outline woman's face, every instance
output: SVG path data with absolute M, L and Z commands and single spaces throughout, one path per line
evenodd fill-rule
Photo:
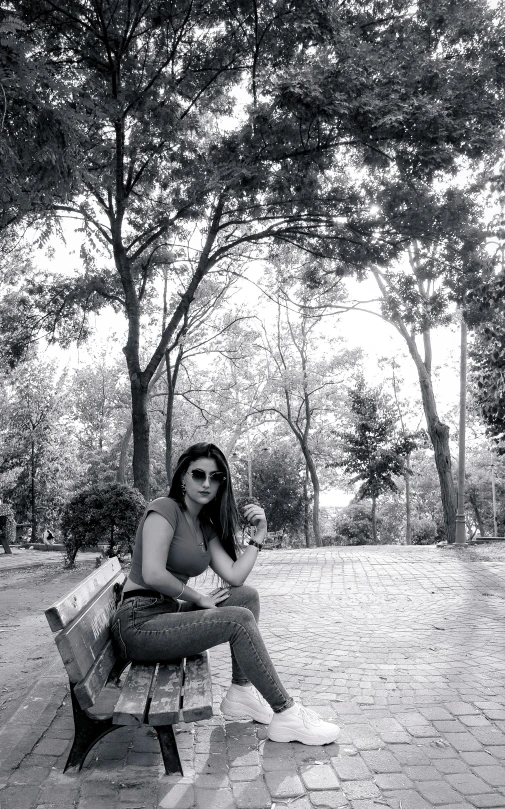
M 220 471 L 214 459 L 204 457 L 191 462 L 186 472 L 182 477 L 182 481 L 185 485 L 186 489 L 186 497 L 202 507 L 215 498 L 222 482 L 224 476 Z

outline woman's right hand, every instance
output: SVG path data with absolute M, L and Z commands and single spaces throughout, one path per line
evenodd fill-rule
M 217 589 L 208 595 L 201 596 L 197 606 L 203 609 L 210 609 L 217 608 L 217 605 L 228 598 L 230 594 L 229 589 L 225 587 Z

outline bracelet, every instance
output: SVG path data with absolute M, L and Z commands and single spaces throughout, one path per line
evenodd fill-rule
M 184 583 L 181 592 L 175 597 L 172 598 L 177 599 L 183 594 L 186 585 Z
M 263 545 L 259 543 L 252 539 L 248 542 L 249 547 L 250 546 L 253 546 L 257 548 L 259 552 L 260 551 L 261 551 L 263 547 Z

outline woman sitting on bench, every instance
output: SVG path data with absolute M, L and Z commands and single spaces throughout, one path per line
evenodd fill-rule
M 156 499 L 148 505 L 138 528 L 130 573 L 123 590 L 122 602 L 113 620 L 112 633 L 122 657 L 133 661 L 160 662 L 194 655 L 224 642 L 230 642 L 232 661 L 232 682 L 221 704 L 222 713 L 234 717 L 248 716 L 255 720 L 269 725 L 268 738 L 277 742 L 299 741 L 305 744 L 318 745 L 334 742 L 340 729 L 293 700 L 283 686 L 270 658 L 258 628 L 259 598 L 256 590 L 243 584 L 253 567 L 267 532 L 267 524 L 264 509 L 252 503 L 244 508 L 244 516 L 256 532 L 245 551 L 239 555 L 236 540 L 238 517 L 227 460 L 214 444 L 200 443 L 189 447 L 179 459 L 168 496 Z M 187 580 L 204 572 L 209 566 L 227 585 L 205 595 L 188 586 Z

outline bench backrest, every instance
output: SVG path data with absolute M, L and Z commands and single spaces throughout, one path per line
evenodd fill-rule
M 113 558 L 97 569 L 68 594 L 50 607 L 45 613 L 51 629 L 58 632 L 54 638 L 71 682 L 78 685 L 74 691 L 82 707 L 90 707 L 106 681 L 116 660 L 110 639 L 110 624 L 115 607 L 118 588 L 122 586 L 126 577 L 117 558 Z

